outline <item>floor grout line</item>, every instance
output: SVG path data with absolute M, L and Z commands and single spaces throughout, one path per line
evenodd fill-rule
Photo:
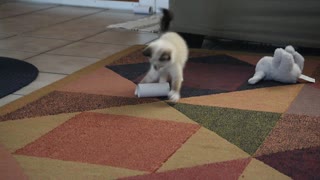
M 33 30 L 23 32 L 18 35 L 24 36 L 23 35 L 23 34 L 30 33 L 34 31 L 38 31 L 38 30 L 51 27 L 56 26 L 60 24 L 63 24 L 68 22 L 71 21 L 78 19 L 79 19 L 89 16 L 100 13 L 107 10 L 103 9 L 102 10 L 92 13 L 91 13 L 84 15 L 73 18 L 63 21 L 56 23 L 50 24 L 46 26 L 41 27 L 33 29 Z
M 72 44 L 80 41 L 84 39 L 83 37 L 82 39 L 81 39 L 77 41 L 73 41 L 69 43 L 62 45 L 58 47 L 53 48 L 49 50 L 42 52 L 40 54 L 33 56 L 32 56 L 28 58 L 25 59 L 29 59 L 39 55 L 47 53 L 47 54 L 51 54 L 49 53 L 48 52 L 59 49 L 59 48 L 63 48 L 64 47 Z
M 59 47 L 54 48 L 50 50 L 48 50 L 37 55 L 45 54 L 43 53 L 52 54 L 47 52 L 49 52 L 63 47 L 73 44 L 74 43 L 75 43 L 79 42 L 83 40 L 97 35 L 107 31 L 107 29 L 104 29 L 92 35 L 84 37 L 80 39 L 75 41 L 70 41 L 72 42 L 63 45 Z M 36 56 L 33 56 L 25 59 L 29 59 Z M 93 58 L 97 58 L 95 57 L 90 57 Z M 103 11 L 98 12 L 100 13 Z M 123 46 L 125 46 L 124 44 Z
M 12 18 L 25 15 L 31 14 L 47 10 L 55 8 L 60 6 L 62 5 L 55 5 L 51 4 L 54 6 L 50 7 L 41 9 L 28 12 L 20 14 L 7 17 L 0 18 L 0 21 L 5 19 Z M 9 4 L 9 2 L 5 3 L 3 4 Z M 32 3 L 27 3 L 30 4 L 34 4 Z
M 121 46 L 128 46 L 139 45 L 143 45 L 141 44 L 121 44 L 109 43 L 105 42 L 107 43 L 101 42 L 86 41 L 85 39 L 80 42 L 82 42 L 92 44 L 104 44 L 108 45 Z
M 12 37 L 16 36 L 16 34 L 12 35 L 7 36 L 9 37 L 5 37 L 1 39 L 0 38 L 0 42 L 2 40 L 8 39 Z
M 67 55 L 60 54 L 50 53 L 45 53 L 41 54 L 35 56 L 44 55 L 59 56 L 71 57 L 78 58 L 85 58 L 97 60 L 101 60 L 101 58 L 93 57 L 81 56 Z

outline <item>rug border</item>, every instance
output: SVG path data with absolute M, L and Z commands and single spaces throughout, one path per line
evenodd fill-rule
M 0 116 L 1 116 L 14 111 L 26 105 L 27 104 L 36 100 L 51 92 L 55 91 L 58 88 L 74 80 L 83 75 L 91 72 L 97 69 L 105 66 L 120 58 L 136 51 L 142 49 L 148 45 L 134 45 L 128 48 L 102 59 L 95 63 L 81 69 L 53 83 L 39 89 L 35 91 L 16 100 L 4 105 L 4 106 L 0 107 Z M 228 53 L 232 55 L 240 54 L 251 55 L 262 55 L 266 56 L 272 54 L 264 53 L 260 53 L 240 51 L 230 50 L 220 50 L 200 49 L 196 49 L 190 48 L 190 51 L 197 53 L 204 53 L 212 55 L 223 53 Z M 310 58 L 320 60 L 319 56 L 304 56 Z
M 75 72 L 53 83 L 39 89 L 16 100 L 7 104 L 6 104 L 0 108 L 0 116 L 1 116 L 14 111 L 22 107 L 27 104 L 36 100 L 51 92 L 55 91 L 57 88 L 62 86 L 74 80 L 83 75 L 91 72 L 108 64 L 109 64 L 117 59 L 134 52 L 144 47 L 144 45 L 135 45 L 123 50 L 116 53 L 112 55 L 102 59 L 99 61 Z

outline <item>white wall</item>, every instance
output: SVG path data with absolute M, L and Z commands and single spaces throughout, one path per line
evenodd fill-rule
M 112 1 L 104 0 L 19 0 L 22 1 L 29 2 L 48 3 L 61 4 L 68 5 L 83 6 L 94 7 L 107 8 L 116 9 L 133 10 L 134 7 L 139 5 L 143 5 L 152 6 L 154 10 L 155 9 L 159 9 L 161 7 L 168 8 L 169 6 L 169 0 L 142 0 L 138 3 L 130 2 Z
M 133 7 L 138 5 L 138 3 L 128 2 L 113 1 L 97 0 L 18 0 L 21 1 L 28 2 L 47 3 L 59 4 L 68 5 L 80 6 L 95 7 L 105 8 L 118 9 L 130 10 L 134 8 Z
M 153 8 L 154 9 L 158 11 L 159 11 L 159 8 L 168 8 L 169 6 L 169 0 L 139 0 L 140 5 L 143 5 L 152 6 Z

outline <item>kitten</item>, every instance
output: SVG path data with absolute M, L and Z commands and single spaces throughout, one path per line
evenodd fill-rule
M 153 83 L 157 82 L 161 83 L 168 82 L 168 80 L 171 85 L 171 89 L 168 95 L 169 99 L 173 102 L 177 102 L 180 98 L 180 93 L 181 87 L 183 80 L 183 70 L 188 59 L 188 48 L 186 43 L 181 36 L 174 32 L 167 32 L 169 28 L 170 23 L 173 18 L 172 13 L 166 9 L 162 9 L 163 15 L 160 23 L 161 29 L 161 33 L 163 33 L 160 38 L 149 44 L 149 46 L 144 49 L 143 55 L 149 57 L 150 68 L 147 74 L 140 83 Z

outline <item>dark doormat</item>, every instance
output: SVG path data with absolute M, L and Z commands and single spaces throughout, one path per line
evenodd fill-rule
M 37 68 L 33 65 L 29 63 L 19 60 L 6 57 L 0 57 L 0 98 L 1 98 L 14 92 L 20 89 L 34 81 L 38 75 L 39 72 Z

